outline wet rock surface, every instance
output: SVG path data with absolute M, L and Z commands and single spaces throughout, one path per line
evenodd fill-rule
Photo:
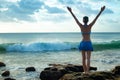
M 51 67 L 46 68 L 41 72 L 40 77 L 41 80 L 58 80 L 66 74 L 74 72 L 83 72 L 83 68 L 82 65 L 78 65 L 68 64 L 64 65 L 58 64 L 50 64 Z M 90 67 L 90 70 L 97 70 L 97 68 L 95 67 Z
M 90 71 L 91 72 L 87 75 L 83 73 L 83 69 L 82 65 L 77 65 L 69 64 L 65 65 L 57 64 L 50 64 L 50 67 L 45 68 L 41 73 L 40 75 L 40 79 L 43 80 L 120 80 L 120 66 L 116 66 L 113 70 L 109 71 L 95 71 L 98 69 L 95 67 L 89 67 L 91 68 L 89 69 L 93 71 Z

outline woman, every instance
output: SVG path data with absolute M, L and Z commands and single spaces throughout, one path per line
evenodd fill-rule
M 67 7 L 68 10 L 71 14 L 80 28 L 81 29 L 81 33 L 83 38 L 79 46 L 79 49 L 82 53 L 82 61 L 83 67 L 85 74 L 88 74 L 89 72 L 90 65 L 91 51 L 93 51 L 93 49 L 90 37 L 91 30 L 92 26 L 93 26 L 100 15 L 103 11 L 104 11 L 105 7 L 104 5 L 103 8 L 102 6 L 100 11 L 93 21 L 89 24 L 87 24 L 89 20 L 89 18 L 87 16 L 83 17 L 83 20 L 84 24 L 81 24 L 74 14 L 73 13 L 71 8 L 69 7 Z

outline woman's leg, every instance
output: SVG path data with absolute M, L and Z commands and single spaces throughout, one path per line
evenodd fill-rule
M 87 64 L 86 62 L 87 73 L 89 73 L 90 65 L 91 52 L 92 51 L 87 51 Z
M 82 51 L 82 61 L 83 69 L 86 74 L 87 71 L 86 60 L 86 56 L 85 51 Z

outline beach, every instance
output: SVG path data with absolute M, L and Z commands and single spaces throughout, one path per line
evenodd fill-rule
M 0 72 L 2 73 L 3 70 L 8 70 L 12 73 L 11 74 L 10 76 L 18 80 L 39 80 L 39 76 L 41 71 L 46 67 L 48 67 L 48 64 L 82 64 L 81 61 L 81 54 L 78 50 L 78 46 L 81 40 L 81 33 L 77 33 L 79 32 L 75 33 L 1 33 L 0 36 L 0 61 L 5 63 L 6 64 L 6 68 L 4 69 L 2 68 Z M 97 67 L 98 71 L 107 71 L 113 68 L 117 65 L 120 65 L 120 54 L 119 56 L 120 50 L 120 33 L 104 33 L 100 32 L 102 33 L 92 33 L 91 35 L 91 39 L 93 44 L 94 50 L 92 53 L 91 58 L 91 65 Z M 28 73 L 25 72 L 25 68 L 30 66 L 34 66 L 36 68 L 36 72 L 32 72 Z M 0 79 L 4 79 L 4 77 L 0 76 Z

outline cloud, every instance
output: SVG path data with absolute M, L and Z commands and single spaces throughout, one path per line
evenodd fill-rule
M 31 0 L 33 1 L 29 0 L 22 0 L 19 2 L 18 3 L 20 9 L 18 10 L 26 14 L 32 14 L 36 11 L 40 9 L 43 4 L 44 6 L 44 3 L 38 0 Z M 16 9 L 15 8 L 15 10 L 16 10 Z
M 9 2 L 5 1 L 7 0 L 0 0 L 0 10 L 2 8 L 6 8 L 13 3 Z
M 89 16 L 98 14 L 98 12 L 102 9 L 98 8 L 96 10 L 95 8 L 90 6 L 89 4 L 84 4 L 88 6 L 81 6 L 81 5 L 76 7 L 77 11 L 80 11 L 78 12 L 82 15 L 88 15 Z M 112 9 L 106 8 L 104 12 L 102 13 L 105 14 L 114 14 L 114 11 Z
M 31 21 L 42 20 L 42 19 L 46 20 L 57 21 L 61 21 L 65 19 L 69 19 L 67 18 L 68 13 L 66 11 L 66 6 L 69 6 L 73 8 L 76 14 L 77 13 L 81 15 L 79 16 L 87 15 L 88 15 L 88 16 L 97 14 L 100 9 L 98 11 L 98 8 L 92 7 L 97 5 L 99 5 L 95 3 L 95 1 L 91 0 L 86 1 L 82 0 L 83 1 L 77 0 L 55 0 L 50 2 L 49 0 L 17 0 L 13 1 L 9 0 L 0 0 L 0 21 L 17 21 L 15 20 L 22 21 Z M 113 13 L 112 9 L 106 8 L 104 12 L 104 14 L 113 14 L 114 12 Z M 41 14 L 37 16 L 36 15 L 35 13 Z M 105 2 L 104 0 L 103 0 L 101 4 Z M 43 9 L 43 13 L 42 11 Z M 93 4 L 94 3 L 94 6 Z M 49 16 L 51 17 L 48 17 Z M 39 18 L 41 19 L 38 19 Z
M 37 12 L 42 6 L 43 4 L 44 6 L 44 3 L 38 0 L 32 0 L 34 1 L 28 0 L 22 0 L 18 2 L 13 4 L 12 2 L 10 3 L 9 4 L 9 5 L 4 3 L 3 1 L 4 5 L 4 7 L 8 7 L 8 10 L 1 12 L 0 11 L 0 15 L 1 19 L 0 20 L 3 21 L 14 21 L 14 19 L 22 20 L 29 21 L 33 21 L 32 17 L 30 16 L 34 14 L 34 12 Z
M 79 31 L 79 29 L 78 27 L 74 28 L 76 25 L 73 18 L 72 18 L 71 14 L 67 11 L 66 6 L 70 6 L 78 19 L 81 18 L 86 15 L 87 16 L 89 16 L 92 20 L 97 15 L 100 10 L 101 6 L 105 5 L 106 7 L 105 11 L 102 14 L 101 18 L 99 18 L 99 20 L 96 25 L 98 26 L 102 26 L 101 24 L 105 25 L 99 28 L 97 26 L 95 31 L 105 30 L 103 27 L 106 26 L 108 31 L 111 30 L 111 32 L 113 28 L 117 27 L 119 28 L 114 30 L 120 30 L 119 27 L 120 24 L 119 19 L 120 10 L 119 5 L 120 0 L 109 0 L 111 1 L 105 0 L 96 0 L 98 1 L 92 0 L 0 0 L 0 23 L 2 23 L 1 26 L 6 26 L 4 31 L 1 28 L 1 31 L 5 32 L 11 28 L 12 29 L 11 31 L 15 31 L 19 30 L 18 27 L 22 27 L 21 29 L 25 31 L 27 30 L 29 31 L 30 26 L 34 27 L 31 30 L 32 32 L 35 27 L 38 31 L 42 31 L 42 27 L 48 28 L 48 31 L 53 31 L 50 26 L 55 27 L 53 28 L 57 27 L 57 29 L 55 30 L 59 31 L 61 27 L 68 27 L 68 30 L 73 31 L 75 28 L 75 31 Z M 63 31 L 66 29 L 64 28 L 60 30 Z M 27 24 L 21 26 L 21 24 L 25 24 L 23 23 Z M 19 24 L 20 22 L 20 26 L 15 24 Z M 9 23 L 13 25 L 6 24 Z M 71 30 L 70 27 L 73 27 Z M 9 28 L 9 29 L 7 28 L 8 26 Z M 34 30 L 35 32 L 36 30 L 36 29 Z M 34 23 L 31 22 L 36 22 Z M 36 24 L 34 25 L 31 24 Z M 51 24 L 48 24 L 49 23 Z M 14 27 L 14 30 L 13 29 Z M 24 29 L 25 28 L 27 29 Z
M 114 13 L 111 9 L 107 8 L 106 8 L 104 12 L 104 13 L 109 14 L 113 14 Z
M 59 8 L 55 7 L 53 7 L 45 6 L 46 10 L 47 8 L 48 13 L 54 13 L 52 14 L 57 13 L 65 13 L 65 11 Z
M 4 4 L 0 5 L 0 7 L 2 7 L 0 10 L 0 17 L 1 17 L 0 21 L 14 21 L 18 20 L 22 21 L 20 20 L 27 21 L 33 21 L 36 19 L 32 17 L 30 17 L 34 15 L 34 13 L 39 12 L 41 8 L 42 11 L 42 9 L 47 10 L 47 13 L 43 13 L 43 14 L 52 15 L 52 16 L 53 17 L 54 17 L 53 15 L 56 14 L 58 14 L 65 13 L 66 11 L 58 7 L 59 6 L 52 7 L 48 5 L 44 4 L 44 2 L 42 1 L 36 0 L 30 1 L 32 0 L 19 0 L 21 1 L 17 1 L 16 3 L 4 1 L 2 1 L 0 2 Z M 3 6 L 8 8 L 6 11 L 3 7 Z M 56 18 L 57 15 L 55 15 Z M 58 15 L 57 19 L 59 17 Z M 45 15 L 44 17 L 46 17 Z
M 38 13 L 34 13 L 36 14 L 32 17 L 36 17 L 37 21 L 40 21 L 38 22 L 43 21 L 56 22 L 60 22 L 65 20 L 69 18 L 66 16 L 66 12 L 59 10 L 61 11 L 57 10 L 60 8 L 54 8 L 58 11 L 57 12 L 55 11 L 51 12 L 51 10 L 49 10 L 45 8 L 46 9 L 41 9 Z
M 60 3 L 65 4 L 72 4 L 72 5 L 76 2 L 73 0 L 58 0 Z

